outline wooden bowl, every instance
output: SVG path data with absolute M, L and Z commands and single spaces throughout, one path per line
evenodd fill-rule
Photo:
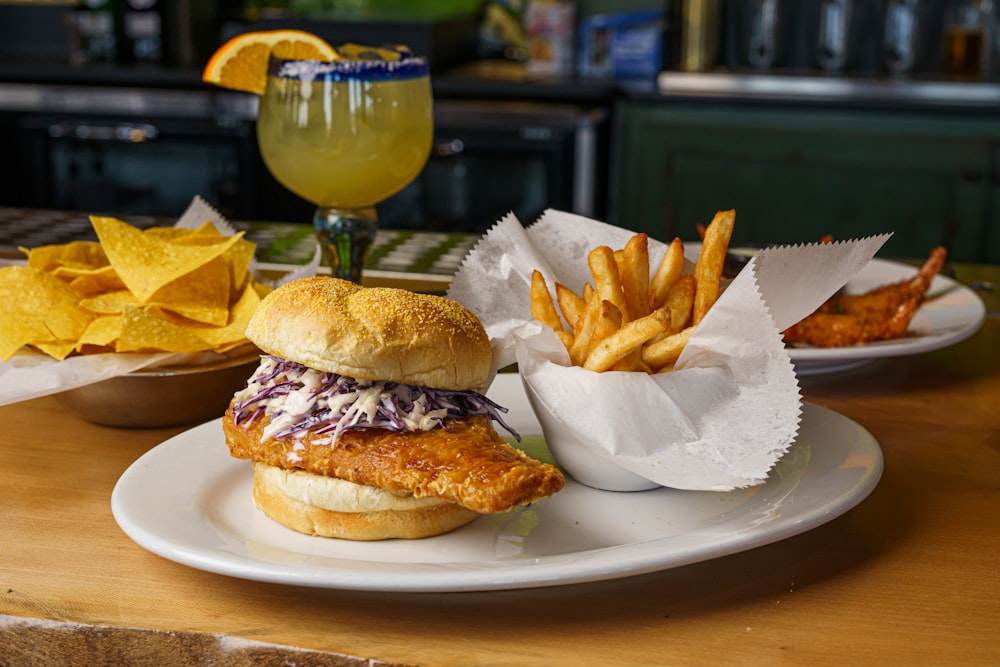
M 154 428 L 205 422 L 222 416 L 235 392 L 243 388 L 253 370 L 259 363 L 259 354 L 255 353 L 208 364 L 141 370 L 60 393 L 56 397 L 72 411 L 89 422 L 123 428 Z

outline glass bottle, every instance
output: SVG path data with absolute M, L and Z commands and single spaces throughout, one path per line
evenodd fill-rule
M 747 38 L 745 55 L 748 64 L 757 69 L 767 69 L 772 67 L 775 63 L 778 41 L 778 30 L 779 0 L 747 0 L 746 5 Z
M 954 0 L 946 4 L 944 18 L 943 49 L 943 71 L 948 76 L 961 79 L 980 79 L 988 70 L 990 65 L 989 58 L 994 18 L 994 6 L 992 0 Z
M 851 37 L 850 30 L 853 6 L 851 0 L 821 0 L 819 8 L 819 14 L 816 56 L 817 61 L 821 68 L 827 71 L 840 71 L 846 67 Z
M 909 73 L 914 67 L 918 47 L 920 0 L 887 0 L 883 36 L 883 62 L 887 70 L 894 75 Z
M 130 49 L 132 61 L 142 63 L 157 63 L 162 61 L 163 55 L 163 21 L 162 12 L 164 3 L 157 0 L 126 0 L 126 7 L 124 17 L 124 24 L 126 47 Z
M 680 69 L 695 72 L 709 70 L 717 64 L 719 43 L 721 0 L 683 0 L 681 14 L 681 32 Z
M 82 34 L 86 62 L 97 63 L 113 62 L 117 58 L 118 42 L 115 27 L 116 18 L 115 3 L 111 0 L 83 0 L 82 4 L 83 12 L 79 15 L 80 30 Z

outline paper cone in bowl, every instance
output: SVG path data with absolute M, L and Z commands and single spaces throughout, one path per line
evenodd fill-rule
M 756 254 L 698 323 L 673 370 L 654 374 L 631 371 L 594 372 L 571 364 L 566 348 L 554 331 L 531 317 L 530 288 L 532 271 L 541 270 L 548 285 L 580 286 L 591 280 L 586 256 L 598 244 L 622 249 L 635 232 L 576 215 L 550 210 L 527 229 L 511 214 L 499 221 L 470 253 L 454 279 L 448 296 L 472 310 L 483 322 L 493 344 L 498 369 L 515 362 L 553 458 L 575 481 L 609 491 L 637 491 L 664 486 L 679 489 L 725 491 L 760 484 L 795 440 L 802 410 L 799 385 L 780 332 L 817 308 L 864 266 L 884 243 L 888 235 L 848 242 L 767 248 Z M 650 264 L 656 267 L 666 250 L 666 244 L 649 239 Z

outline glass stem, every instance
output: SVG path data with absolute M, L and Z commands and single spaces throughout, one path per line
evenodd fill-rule
M 352 209 L 322 208 L 317 209 L 314 219 L 314 228 L 321 247 L 325 262 L 331 270 L 333 276 L 360 284 L 362 271 L 368 250 L 374 241 L 378 227 L 377 213 L 374 207 Z

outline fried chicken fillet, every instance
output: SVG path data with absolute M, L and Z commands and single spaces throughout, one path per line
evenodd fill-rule
M 404 434 L 379 429 L 345 432 L 332 447 L 324 437 L 306 437 L 301 440 L 261 439 L 264 424 L 253 424 L 245 429 L 235 425 L 230 412 L 222 423 L 232 456 L 283 468 L 290 468 L 381 488 L 396 494 L 411 494 L 417 497 L 434 497 L 464 506 L 480 514 L 505 512 L 556 492 L 565 484 L 562 476 L 554 467 L 536 461 L 505 442 L 485 417 L 447 420 L 442 427 L 418 433 Z

